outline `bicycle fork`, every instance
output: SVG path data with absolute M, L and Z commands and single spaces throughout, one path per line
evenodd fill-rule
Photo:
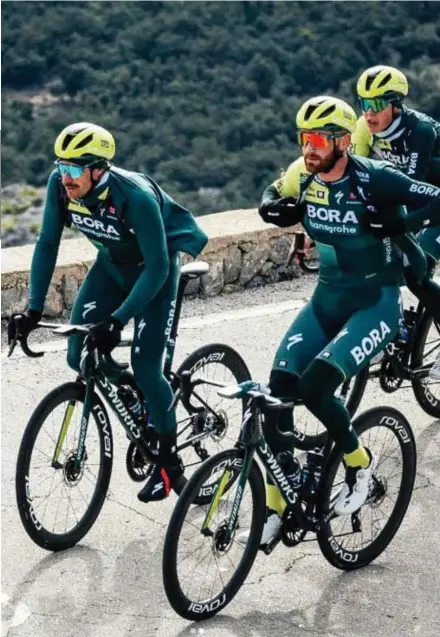
M 85 453 L 85 443 L 92 403 L 93 394 L 95 389 L 95 382 L 93 378 L 89 378 L 86 382 L 86 391 L 83 409 L 81 419 L 81 423 L 78 442 L 73 466 L 74 470 L 79 472 Z M 71 421 L 72 417 L 77 401 L 71 400 L 68 404 L 65 411 L 63 420 L 58 438 L 56 444 L 51 466 L 56 469 L 62 468 L 62 464 L 58 461 Z
M 238 515 L 242 500 L 246 483 L 250 473 L 254 454 L 254 450 L 252 449 L 247 451 L 243 460 L 238 479 L 238 483 L 230 514 L 226 524 L 227 525 L 222 527 L 222 544 L 228 545 L 232 541 L 233 535 L 237 527 Z M 234 467 L 226 467 L 220 479 L 217 484 L 216 489 L 201 529 L 201 533 L 206 536 L 210 536 L 214 535 L 210 528 L 210 524 L 217 509 L 222 496 L 234 472 Z

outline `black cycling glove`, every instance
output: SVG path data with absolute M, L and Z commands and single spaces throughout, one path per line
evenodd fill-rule
M 405 234 L 408 230 L 406 224 L 406 217 L 402 216 L 391 215 L 387 217 L 386 215 L 380 215 L 376 212 L 370 212 L 365 215 L 364 219 L 365 227 L 372 232 L 373 235 L 379 238 L 391 237 Z
M 88 340 L 88 345 L 92 348 L 96 347 L 101 352 L 104 354 L 109 354 L 119 343 L 121 339 L 121 333 L 124 325 L 117 319 L 111 316 L 110 318 L 95 325 L 90 328 L 90 336 Z
M 271 223 L 280 227 L 288 227 L 293 225 L 298 222 L 293 215 L 296 210 L 296 199 L 293 197 L 284 197 L 279 199 L 263 202 L 260 206 L 258 211 L 262 219 L 267 223 Z
M 42 314 L 40 311 L 28 309 L 24 312 L 12 314 L 8 324 L 8 346 L 14 340 L 22 338 L 24 339 L 28 336 L 30 332 L 36 328 L 38 323 L 41 319 Z

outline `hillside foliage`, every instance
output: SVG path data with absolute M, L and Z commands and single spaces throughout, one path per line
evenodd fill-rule
M 381 63 L 396 65 L 408 74 L 411 89 L 409 103 L 440 120 L 440 13 L 436 2 L 15 2 L 2 2 L 2 46 L 3 130 L 2 169 L 3 185 L 23 181 L 38 187 L 45 183 L 53 160 L 53 143 L 58 131 L 73 121 L 93 121 L 111 129 L 117 141 L 117 165 L 151 174 L 169 192 L 198 214 L 255 205 L 264 186 L 298 155 L 294 117 L 300 101 L 315 94 L 336 94 L 355 104 L 354 94 L 357 77 L 366 67 Z

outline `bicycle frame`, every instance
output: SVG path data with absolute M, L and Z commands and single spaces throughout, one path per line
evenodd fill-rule
M 418 328 L 427 310 L 423 304 L 419 302 L 415 310 L 408 310 L 413 312 L 414 316 L 414 326 L 408 342 L 403 346 L 396 346 L 393 342 L 389 344 L 385 350 L 385 354 L 386 360 L 390 361 L 395 367 L 394 372 L 400 379 L 412 381 L 416 378 L 427 378 L 432 364 L 427 364 L 421 367 L 415 368 L 410 367 L 410 359 L 415 340 L 415 336 Z M 382 372 L 382 365 L 379 369 L 369 373 L 371 378 L 378 378 Z M 399 352 L 403 353 L 403 360 L 399 360 L 396 355 Z M 438 345 L 427 353 L 428 355 L 438 347 Z
M 116 388 L 105 375 L 100 367 L 99 355 L 96 350 L 89 352 L 85 348 L 81 357 L 81 363 L 85 388 L 85 397 L 74 468 L 79 471 L 85 452 L 85 444 L 90 414 L 92 407 L 92 399 L 95 389 L 99 388 L 105 400 L 117 417 L 131 442 L 135 444 L 142 456 L 151 462 L 155 462 L 155 457 L 151 450 L 149 442 L 145 436 L 145 431 L 137 425 L 130 411 L 119 397 Z M 58 468 L 58 459 L 70 422 L 74 405 L 71 400 L 67 406 L 56 445 L 52 462 L 53 468 Z M 177 450 L 181 451 L 208 437 L 211 433 L 209 429 L 194 435 L 178 445 Z M 204 378 L 200 378 L 186 384 L 186 390 L 191 392 L 195 385 L 202 383 L 220 387 L 224 385 Z M 170 408 L 173 408 L 181 396 L 189 413 L 193 410 L 185 399 L 185 394 L 178 391 Z M 214 411 L 194 392 L 193 394 L 206 409 L 215 415 Z M 198 413 L 199 409 L 194 412 Z
M 237 524 L 238 514 L 241 504 L 246 482 L 250 473 L 255 453 L 260 459 L 264 468 L 274 481 L 281 493 L 287 507 L 298 507 L 299 515 L 299 493 L 291 486 L 287 477 L 276 459 L 264 437 L 262 424 L 264 411 L 267 407 L 263 407 L 265 399 L 257 398 L 250 398 L 243 418 L 240 438 L 236 446 L 243 448 L 244 456 L 238 480 L 238 485 L 227 524 L 225 541 L 230 541 Z M 217 486 L 217 490 L 214 495 L 202 526 L 202 533 L 206 535 L 210 533 L 209 526 L 219 502 L 229 481 L 232 469 L 226 468 Z M 332 444 L 328 439 L 324 447 L 323 462 L 328 457 Z M 286 404 L 277 409 L 290 408 Z

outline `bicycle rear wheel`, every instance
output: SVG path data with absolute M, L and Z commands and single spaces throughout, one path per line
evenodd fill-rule
M 243 490 L 237 525 L 229 542 L 223 540 L 236 492 L 240 487 L 239 473 L 243 462 L 243 453 L 237 449 L 223 451 L 210 458 L 193 474 L 179 498 L 170 519 L 165 539 L 163 555 L 163 578 L 166 595 L 173 609 L 183 618 L 195 621 L 207 619 L 225 607 L 233 598 L 247 577 L 257 554 L 264 522 L 265 508 L 265 486 L 260 469 L 254 460 Z M 195 505 L 206 484 L 210 497 L 204 506 Z M 236 538 L 237 529 L 249 531 L 246 543 L 239 543 Z M 222 479 L 227 488 L 218 491 Z M 210 520 L 206 518 L 213 502 Z
M 244 401 L 233 401 L 220 397 L 215 386 L 204 384 L 196 387 L 189 399 L 189 405 L 185 406 L 179 401 L 176 407 L 177 433 L 177 444 L 185 470 L 185 476 L 189 477 L 200 464 L 204 460 L 223 449 L 232 447 L 238 438 L 244 410 Z M 232 348 L 226 345 L 213 343 L 201 347 L 194 351 L 182 362 L 172 380 L 172 386 L 174 393 L 178 390 L 180 383 L 179 379 L 184 372 L 189 372 L 191 380 L 202 377 L 208 380 L 235 385 L 250 379 L 250 373 L 242 357 Z M 136 482 L 145 481 L 151 473 L 154 466 L 150 458 L 144 458 L 134 444 L 130 442 L 126 456 L 126 467 L 130 478 Z M 181 450 L 181 446 L 192 438 L 202 435 L 202 438 Z M 136 390 L 136 380 L 132 376 L 130 386 Z M 155 446 L 154 432 L 150 432 L 152 441 Z
M 362 443 L 377 455 L 377 463 L 370 485 L 369 494 L 365 503 L 356 513 L 348 516 L 335 517 L 322 525 L 317 535 L 319 546 L 325 558 L 335 567 L 344 570 L 353 570 L 367 565 L 379 556 L 385 549 L 398 531 L 411 499 L 416 473 L 416 447 L 413 432 L 407 420 L 398 410 L 386 407 L 377 407 L 369 410 L 360 415 L 353 423 Z M 342 453 L 334 449 L 331 454 L 321 481 L 319 499 L 321 503 L 320 516 L 325 517 L 330 511 L 344 481 L 345 471 L 342 459 Z
M 85 456 L 78 471 L 75 464 L 85 392 L 85 386 L 81 383 L 67 383 L 55 389 L 44 398 L 33 413 L 24 432 L 18 455 L 16 469 L 16 496 L 19 513 L 25 530 L 35 543 L 46 550 L 59 551 L 72 547 L 85 536 L 95 521 L 103 505 L 111 477 L 113 457 L 113 441 L 108 415 L 98 395 L 94 394 L 87 435 Z
M 411 358 L 411 368 L 414 370 L 424 370 L 424 374 L 420 376 L 416 376 L 412 381 L 413 390 L 417 401 L 424 411 L 435 418 L 440 418 L 440 381 L 429 378 L 428 373 L 429 370 L 440 353 L 440 325 L 434 321 L 432 316 L 425 311 L 415 334 L 415 342 Z
M 206 437 L 187 448 L 181 454 L 185 469 L 185 473 L 188 477 L 201 462 L 214 454 L 234 446 L 239 436 L 246 400 L 229 400 L 218 395 L 216 386 L 201 384 L 194 388 L 187 405 L 179 403 L 177 407 L 178 449 L 187 439 L 200 434 L 206 434 Z M 179 379 L 183 372 L 189 372 L 191 380 L 199 378 L 235 385 L 251 379 L 250 373 L 242 357 L 232 348 L 226 345 L 214 343 L 199 348 L 190 354 L 178 368 L 173 385 L 175 391 L 179 386 Z

